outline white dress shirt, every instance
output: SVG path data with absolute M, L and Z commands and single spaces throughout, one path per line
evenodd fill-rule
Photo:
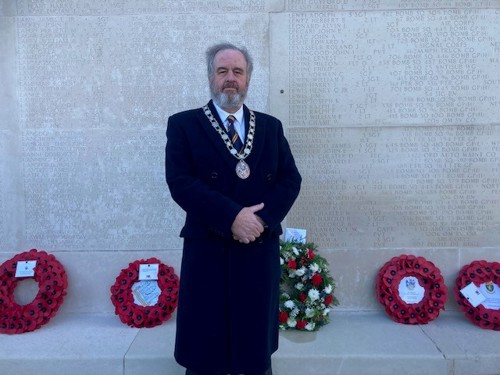
M 228 123 L 227 118 L 229 115 L 233 115 L 236 119 L 234 123 L 234 127 L 239 137 L 243 144 L 245 143 L 245 122 L 244 117 L 243 106 L 236 112 L 232 114 L 227 112 L 220 108 L 214 101 L 214 105 L 217 111 L 219 116 L 223 122 L 225 128 L 227 132 L 228 128 Z

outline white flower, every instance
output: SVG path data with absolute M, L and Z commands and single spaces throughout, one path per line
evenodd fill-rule
M 288 300 L 284 303 L 285 307 L 286 307 L 290 309 L 293 309 L 295 307 L 295 303 L 291 300 Z
M 318 272 L 320 268 L 319 267 L 317 263 L 314 263 L 310 265 L 309 268 L 313 273 L 314 273 Z
M 296 307 L 290 312 L 290 316 L 294 318 L 299 314 L 300 310 Z
M 306 308 L 305 312 L 306 316 L 306 317 L 311 318 L 314 316 L 315 312 L 315 310 L 310 308 Z
M 306 270 L 304 267 L 301 267 L 301 268 L 295 271 L 295 275 L 299 276 L 300 277 L 304 275 Z
M 311 301 L 316 301 L 319 297 L 319 292 L 315 289 L 310 289 L 308 293 L 308 297 L 309 297 Z
M 284 264 L 284 260 L 281 256 L 280 258 L 280 265 L 283 265 Z
M 289 327 L 293 327 L 292 328 L 296 326 L 297 323 L 296 320 L 288 318 L 290 319 L 287 320 L 287 324 Z
M 294 270 L 289 270 L 289 277 L 291 278 L 295 278 L 295 274 L 297 272 Z
M 292 250 L 294 254 L 298 256 L 299 254 L 299 252 L 297 248 L 295 247 L 293 247 Z
M 333 288 L 331 284 L 330 284 L 324 288 L 324 292 L 327 294 L 331 294 L 333 289 Z
M 313 322 L 309 322 L 311 323 L 308 323 L 305 327 L 306 330 L 313 331 L 315 327 L 315 323 Z
M 295 283 L 295 288 L 300 291 L 304 289 L 304 284 L 302 283 L 297 283 L 296 285 Z
M 324 317 L 325 316 L 329 314 L 327 313 L 329 313 L 331 309 L 330 308 L 326 308 L 323 312 Z

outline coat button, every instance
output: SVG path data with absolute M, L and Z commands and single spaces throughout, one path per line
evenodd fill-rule
M 272 174 L 267 174 L 266 178 L 267 178 L 268 181 L 271 181 L 272 179 Z
M 213 179 L 217 179 L 218 177 L 218 173 L 214 171 L 212 172 L 211 173 L 211 178 Z

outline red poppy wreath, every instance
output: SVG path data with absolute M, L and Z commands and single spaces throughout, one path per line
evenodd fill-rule
M 396 322 L 406 324 L 425 324 L 437 318 L 447 299 L 447 288 L 439 269 L 431 262 L 422 257 L 416 257 L 412 255 L 402 255 L 398 257 L 394 257 L 381 268 L 376 279 L 376 292 L 378 301 L 385 306 L 386 313 Z
M 0 267 L 0 333 L 15 334 L 33 331 L 39 328 L 55 316 L 63 302 L 67 287 L 67 278 L 65 270 L 61 263 L 52 255 L 42 250 L 31 249 L 30 251 L 21 253 L 6 261 Z M 19 305 L 14 299 L 14 291 L 19 281 L 25 278 L 32 278 L 38 283 L 39 291 L 31 303 L 24 305 Z M 24 263 L 30 265 L 25 277 L 18 267 Z
M 461 268 L 455 283 L 454 293 L 460 309 L 464 312 L 466 317 L 474 323 L 482 328 L 500 331 L 500 263 L 496 262 L 488 262 L 484 260 L 475 261 Z
M 124 323 L 132 327 L 141 328 L 145 327 L 150 328 L 161 324 L 169 319 L 177 306 L 179 283 L 179 278 L 175 273 L 173 268 L 167 265 L 163 264 L 156 258 L 151 258 L 146 260 L 137 260 L 129 264 L 128 268 L 122 269 L 111 289 L 111 300 L 115 308 L 115 313 L 120 319 Z M 139 280 L 139 277 L 141 265 L 153 265 L 157 266 L 157 276 L 149 280 Z

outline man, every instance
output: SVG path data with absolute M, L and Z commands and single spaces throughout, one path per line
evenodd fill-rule
M 233 374 L 256 375 L 271 374 L 271 355 L 278 348 L 278 310 L 280 271 L 279 236 L 282 232 L 281 223 L 297 197 L 300 189 L 301 179 L 279 120 L 271 116 L 249 110 L 244 104 L 253 67 L 252 59 L 246 50 L 224 42 L 207 49 L 208 76 L 212 100 L 204 107 L 175 114 L 168 119 L 165 168 L 167 181 L 172 198 L 186 213 L 186 222 L 180 233 L 184 240 L 176 334 L 175 357 L 180 365 L 187 368 L 186 374 L 197 375 Z

